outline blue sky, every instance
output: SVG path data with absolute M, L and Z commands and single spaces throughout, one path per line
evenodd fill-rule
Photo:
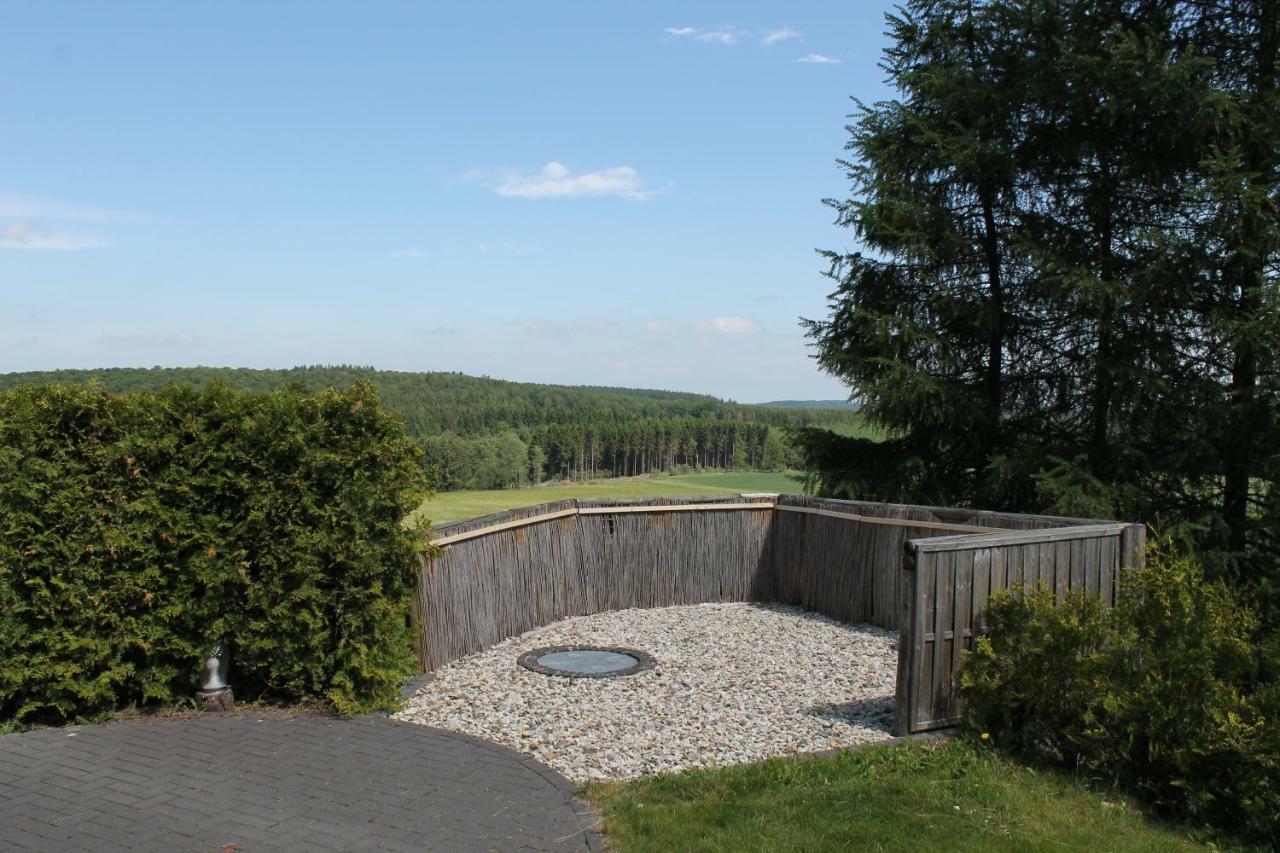
M 860 3 L 471 3 L 103 3 L 15 2 L 6 5 L 0 52 L 0 371 L 79 367 L 213 364 L 258 367 L 347 362 L 401 370 L 455 370 L 518 380 L 672 388 L 749 400 L 844 397 L 842 385 L 815 369 L 796 317 L 822 315 L 829 286 L 814 248 L 852 248 L 820 200 L 848 190 L 839 168 L 851 95 L 870 101 L 887 95 L 878 67 L 884 7 Z

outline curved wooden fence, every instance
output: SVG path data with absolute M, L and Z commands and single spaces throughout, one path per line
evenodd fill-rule
M 424 560 L 415 602 L 418 656 L 424 672 L 557 619 L 611 610 L 719 602 L 778 602 L 796 605 L 845 621 L 901 630 L 897 707 L 899 732 L 920 731 L 954 721 L 954 664 L 980 628 L 981 604 L 992 590 L 1028 579 L 1052 578 L 1056 589 L 1085 588 L 1109 598 L 1119 566 L 1141 562 L 1141 527 L 1087 520 L 932 507 L 818 499 L 786 495 L 743 496 L 637 501 L 568 501 L 534 506 L 438 527 L 434 533 L 444 553 Z

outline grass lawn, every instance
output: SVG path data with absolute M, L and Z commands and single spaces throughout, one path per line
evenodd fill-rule
M 990 751 L 959 742 L 943 745 L 917 741 L 907 745 L 866 748 L 829 757 L 780 759 L 757 764 L 644 778 L 632 782 L 591 785 L 587 794 L 603 810 L 610 848 L 622 851 L 818 851 L 822 850 L 945 851 L 1107 850 L 1112 851 L 1168 851 L 1201 847 L 1180 831 L 1157 824 L 1131 809 L 1119 795 L 1100 795 L 1065 775 L 1027 770 Z
M 518 489 L 483 491 L 458 491 L 441 493 L 423 503 L 410 518 L 425 518 L 436 524 L 464 519 L 524 506 L 574 498 L 616 498 L 671 497 L 748 492 L 801 492 L 801 484 L 785 474 L 741 472 L 609 479 L 591 482 Z

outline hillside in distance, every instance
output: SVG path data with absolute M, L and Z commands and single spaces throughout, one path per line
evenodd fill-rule
M 218 380 L 240 390 L 263 391 L 294 383 L 312 391 L 367 381 L 377 386 L 384 406 L 404 418 L 410 434 L 420 439 L 442 432 L 469 437 L 490 435 L 509 429 L 523 431 L 553 424 L 584 427 L 614 425 L 648 419 L 695 419 L 701 421 L 740 421 L 772 426 L 800 426 L 844 420 L 856 414 L 808 407 L 804 409 L 734 404 L 709 395 L 659 390 L 590 386 L 573 386 L 514 382 L 451 372 L 415 372 L 385 371 L 365 366 L 339 365 L 268 369 L 208 367 L 172 368 L 109 368 L 0 374 L 0 391 L 24 385 L 54 383 L 83 385 L 91 383 L 115 393 L 161 388 L 173 384 L 205 385 Z
M 805 410 L 840 411 L 857 412 L 860 408 L 857 403 L 847 400 L 782 400 L 757 404 L 762 407 L 782 409 Z

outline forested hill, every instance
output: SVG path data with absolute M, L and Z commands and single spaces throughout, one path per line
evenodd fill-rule
M 713 396 L 673 391 L 591 386 L 569 386 L 514 382 L 450 372 L 405 372 L 377 370 L 371 367 L 340 365 L 270 370 L 208 367 L 178 368 L 113 368 L 0 374 L 0 391 L 22 385 L 50 383 L 85 384 L 92 382 L 109 391 L 120 392 L 153 389 L 172 384 L 205 385 L 217 379 L 241 390 L 267 390 L 294 382 L 312 390 L 328 387 L 345 387 L 364 380 L 377 385 L 384 405 L 404 417 L 412 434 L 420 438 L 438 432 L 450 432 L 465 436 L 485 435 L 504 428 L 534 427 L 553 423 L 582 424 L 659 417 L 689 417 L 719 420 L 749 420 L 774 425 L 798 425 L 830 419 L 830 411 L 807 413 L 786 408 L 728 403 Z
M 821 425 L 842 429 L 861 420 L 856 412 L 741 405 L 706 395 L 654 390 L 519 383 L 452 373 L 393 372 L 355 366 L 315 366 L 280 370 L 229 368 L 119 368 L 0 374 L 0 391 L 26 384 L 54 383 L 83 384 L 93 382 L 111 392 L 146 390 L 173 384 L 203 385 L 218 380 L 242 390 L 267 390 L 292 383 L 312 390 L 369 381 L 378 387 L 384 406 L 404 418 L 410 434 L 422 443 L 439 488 L 497 488 L 553 479 L 632 475 L 689 468 L 783 469 L 799 461 L 781 427 Z
M 784 400 L 757 404 L 766 408 L 795 409 L 837 411 L 859 411 L 859 405 L 849 400 Z

